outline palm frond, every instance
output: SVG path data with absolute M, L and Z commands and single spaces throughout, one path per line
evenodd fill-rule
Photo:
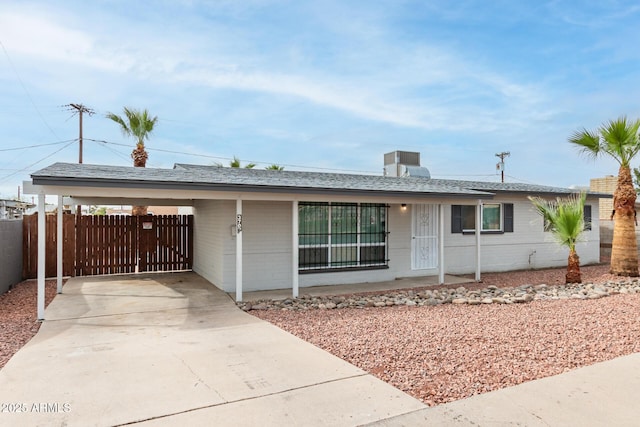
M 157 116 L 151 117 L 147 109 L 139 110 L 128 107 L 123 107 L 124 118 L 112 113 L 108 113 L 107 117 L 120 125 L 123 133 L 128 136 L 132 136 L 136 138 L 137 147 L 144 147 L 144 141 L 148 139 L 158 119 Z
M 622 166 L 629 167 L 631 161 L 640 151 L 640 140 L 638 134 L 640 127 L 640 120 L 629 122 L 625 115 L 604 124 L 596 131 L 589 131 L 585 129 L 577 131 L 570 136 L 569 142 L 578 146 L 581 152 L 592 158 L 596 158 L 604 154 L 608 155 Z
M 574 132 L 569 139 L 569 142 L 578 146 L 579 151 L 583 154 L 589 157 L 596 158 L 602 154 L 603 149 L 599 135 L 595 132 L 584 129 L 583 130 Z
M 584 204 L 586 199 L 586 195 L 584 192 L 572 195 L 565 198 L 558 198 L 554 201 L 550 201 L 539 197 L 528 197 L 535 209 L 542 215 L 544 219 L 549 225 L 549 229 L 558 243 L 569 248 L 571 250 L 575 250 L 576 243 L 578 242 L 585 228 L 584 215 Z
M 110 113 L 107 113 L 106 117 L 120 125 L 120 129 L 125 136 L 131 136 L 131 131 L 127 123 L 119 116 L 113 113 L 108 112 Z

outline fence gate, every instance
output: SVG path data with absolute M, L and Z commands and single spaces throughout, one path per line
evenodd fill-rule
M 193 252 L 193 215 L 127 216 L 81 216 L 76 223 L 74 215 L 64 215 L 63 225 L 64 245 L 63 251 L 64 275 L 75 276 L 140 272 L 188 270 L 192 268 Z M 33 215 L 25 222 L 24 237 L 25 241 L 24 262 L 24 278 L 34 278 L 37 274 L 37 215 Z M 56 215 L 48 215 L 46 229 L 47 254 L 46 269 L 48 278 L 56 275 Z

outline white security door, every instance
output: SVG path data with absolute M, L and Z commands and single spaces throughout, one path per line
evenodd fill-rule
M 417 204 L 419 205 L 413 205 L 412 214 L 412 269 L 416 270 L 421 269 L 430 269 L 438 267 L 438 205 Z

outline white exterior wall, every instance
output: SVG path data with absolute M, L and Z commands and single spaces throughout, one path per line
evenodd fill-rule
M 243 201 L 243 291 L 290 288 L 292 284 L 292 250 L 291 201 Z M 514 233 L 481 234 L 482 272 L 496 272 L 523 269 L 566 266 L 568 251 L 557 244 L 550 233 L 543 231 L 542 219 L 524 197 L 499 197 L 486 203 L 514 203 Z M 235 292 L 235 256 L 236 242 L 231 230 L 235 222 L 235 200 L 219 201 L 196 201 L 194 208 L 195 219 L 194 242 L 194 271 L 227 292 Z M 403 211 L 399 203 L 390 204 L 387 217 L 389 234 L 388 248 L 389 268 L 383 269 L 299 274 L 299 287 L 323 285 L 388 281 L 398 278 L 438 275 L 438 269 L 412 270 L 411 262 L 412 224 L 412 204 L 407 202 L 407 209 Z M 445 272 L 449 274 L 467 274 L 475 272 L 475 234 L 451 233 L 451 204 L 476 204 L 475 200 L 447 201 L 444 208 L 444 234 Z M 594 223 L 591 231 L 584 232 L 586 243 L 580 243 L 577 248 L 582 264 L 599 263 L 598 200 L 588 200 L 587 204 L 591 205 Z M 440 201 L 431 202 L 437 205 Z
M 224 258 L 229 246 L 227 241 L 231 235 L 231 225 L 235 223 L 235 208 L 233 202 L 216 200 L 199 200 L 194 202 L 194 254 L 193 271 L 197 273 L 218 287 L 224 290 Z
M 567 266 L 568 249 L 561 247 L 553 238 L 551 232 L 544 232 L 542 218 L 527 199 L 512 197 L 501 197 L 485 203 L 514 203 L 514 233 L 481 234 L 481 272 L 500 272 L 516 270 Z M 468 274 L 475 272 L 475 234 L 451 233 L 451 206 L 445 206 L 445 248 L 446 272 L 452 274 Z M 589 200 L 585 203 L 592 206 L 593 229 L 583 234 L 584 242 L 578 244 L 577 251 L 583 265 L 597 263 L 600 259 L 600 247 L 599 226 L 597 220 L 599 214 L 597 200 Z
M 292 255 L 291 202 L 263 201 L 243 201 L 243 291 L 286 288 L 291 286 L 292 281 L 291 260 Z M 234 235 L 235 219 L 235 200 L 213 201 L 201 201 L 194 202 L 194 271 L 226 292 L 235 292 L 236 239 Z
M 291 224 L 292 216 L 292 202 L 270 201 L 243 201 L 243 291 L 290 288 L 292 283 L 292 228 Z M 232 267 L 231 271 L 235 272 L 235 238 L 234 237 L 230 257 L 224 257 Z M 231 290 L 235 290 L 235 276 L 231 274 L 225 282 L 225 287 L 229 286 Z

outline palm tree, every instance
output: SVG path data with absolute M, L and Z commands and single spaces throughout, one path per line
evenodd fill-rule
M 229 166 L 233 168 L 241 168 L 241 161 L 238 157 L 234 156 L 233 160 L 229 161 Z M 257 165 L 253 163 L 250 163 L 246 165 L 245 164 L 244 168 L 250 169 L 254 168 Z M 225 166 L 221 163 L 217 162 L 213 164 L 218 167 L 222 167 Z
M 148 158 L 148 154 L 145 149 L 144 141 L 148 139 L 158 119 L 157 116 L 150 117 L 148 109 L 140 110 L 124 107 L 124 118 L 113 113 L 107 113 L 107 117 L 120 125 L 121 130 L 124 135 L 136 138 L 136 148 L 132 151 L 131 155 L 134 167 L 146 167 L 146 162 Z M 147 206 L 133 206 L 132 215 L 147 215 Z
M 284 170 L 284 167 L 276 164 L 273 164 L 264 168 L 267 170 L 273 170 L 280 171 Z
M 124 107 L 124 118 L 113 113 L 107 113 L 107 117 L 120 125 L 121 130 L 124 135 L 136 138 L 136 146 L 131 155 L 134 161 L 134 167 L 145 167 L 148 157 L 148 153 L 146 152 L 144 143 L 149 137 L 158 119 L 157 116 L 150 117 L 148 109 L 140 110 Z
M 241 162 L 239 158 L 235 156 L 234 156 L 233 160 L 230 163 L 230 167 L 236 168 L 240 168 L 241 166 Z M 246 165 L 245 164 L 244 168 L 251 169 L 255 167 L 256 166 L 254 163 L 250 163 Z
M 636 193 L 633 186 L 630 167 L 630 163 L 640 150 L 640 138 L 638 134 L 640 127 L 640 120 L 628 121 L 626 117 L 622 116 L 603 125 L 595 131 L 589 131 L 585 129 L 576 132 L 569 138 L 570 142 L 580 147 L 582 153 L 594 158 L 604 155 L 611 157 L 619 164 L 618 180 L 613 200 L 614 230 L 613 236 L 610 273 L 618 275 L 638 277 L 638 255 L 635 228 L 635 209 Z
M 554 201 L 549 201 L 539 197 L 529 197 L 535 208 L 542 216 L 545 222 L 545 229 L 551 231 L 558 243 L 569 248 L 567 271 L 565 278 L 566 283 L 581 283 L 580 263 L 576 250 L 576 244 L 579 240 L 581 235 L 585 229 L 584 214 L 584 205 L 587 195 L 583 192 L 564 198 L 558 198 Z

